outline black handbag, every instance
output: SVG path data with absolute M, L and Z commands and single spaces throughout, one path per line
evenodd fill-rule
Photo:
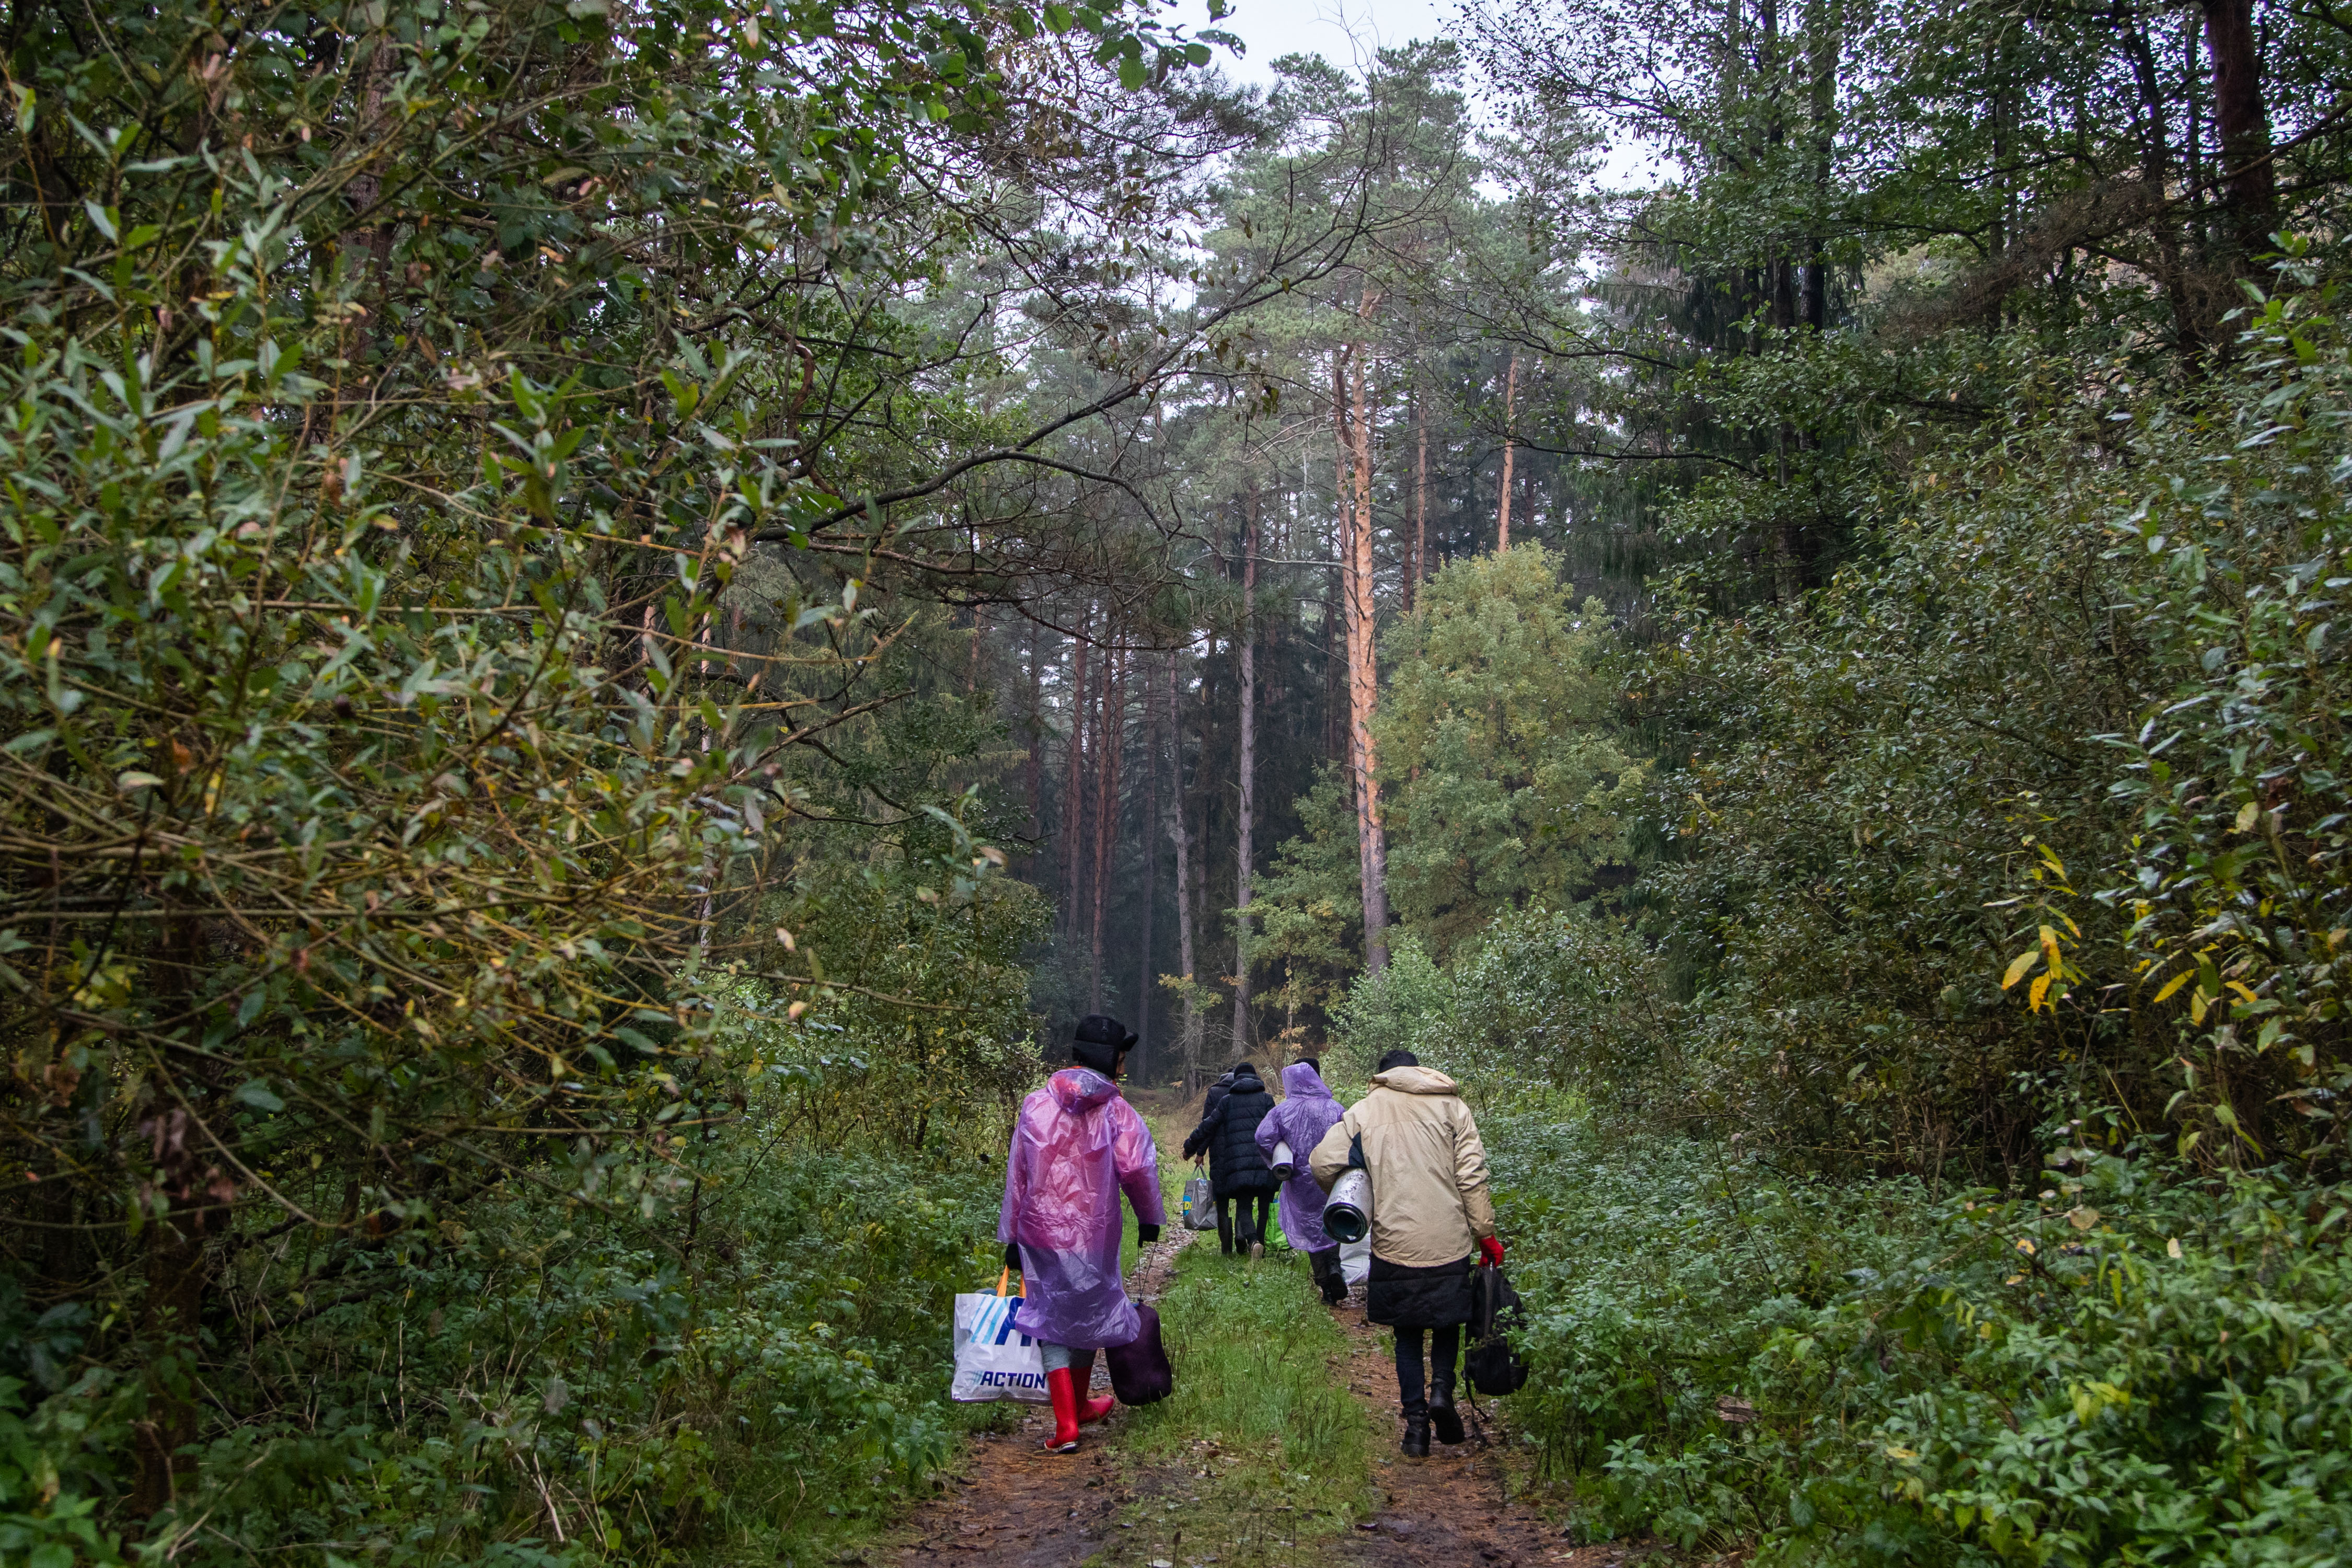
M 1475 1392 L 1495 1398 L 1518 1392 L 1528 1379 L 1528 1368 L 1510 1347 L 1507 1335 L 1522 1324 L 1522 1303 L 1497 1265 L 1483 1264 L 1474 1271 L 1470 1345 L 1465 1370 Z
M 1109 1348 L 1105 1354 L 1115 1395 L 1122 1405 L 1142 1405 L 1166 1398 L 1172 1391 L 1172 1369 L 1162 1342 L 1160 1317 L 1152 1304 L 1136 1303 L 1141 1330 L 1129 1344 Z

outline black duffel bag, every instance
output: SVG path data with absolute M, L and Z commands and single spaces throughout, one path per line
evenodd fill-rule
M 1494 1398 L 1517 1393 L 1528 1381 L 1528 1369 L 1509 1345 L 1508 1335 L 1521 1325 L 1521 1301 L 1497 1265 L 1483 1264 L 1474 1271 L 1472 1313 L 1466 1369 L 1472 1387 L 1480 1394 Z
M 1172 1393 L 1172 1368 L 1162 1342 L 1160 1317 L 1153 1305 L 1136 1303 L 1141 1331 L 1129 1344 L 1108 1349 L 1106 1357 L 1115 1396 L 1122 1405 L 1140 1405 L 1157 1402 Z

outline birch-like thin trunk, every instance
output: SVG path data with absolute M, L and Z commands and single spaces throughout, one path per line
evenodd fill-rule
M 1349 766 L 1355 784 L 1366 971 L 1371 974 L 1383 973 L 1387 961 L 1384 833 L 1378 797 L 1376 752 L 1370 726 L 1377 706 L 1371 496 L 1372 481 L 1367 353 L 1353 348 L 1346 353 L 1345 386 L 1335 386 L 1340 410 L 1341 445 L 1349 472 L 1349 503 L 1342 509 L 1342 591 L 1348 670 Z M 1368 288 L 1360 307 L 1360 318 L 1368 320 L 1380 297 Z
M 1176 652 L 1171 649 L 1164 667 L 1165 692 L 1172 747 L 1172 794 L 1167 808 L 1167 826 L 1176 850 L 1176 897 L 1180 961 L 1184 984 L 1182 1010 L 1182 1055 L 1185 1089 L 1188 1094 L 1198 1085 L 1201 1035 L 1192 990 L 1196 972 L 1191 888 L 1189 839 L 1185 821 L 1182 746 L 1176 680 Z
M 1252 889 L 1255 729 L 1255 628 L 1254 605 L 1258 545 L 1259 494 L 1254 482 L 1246 495 L 1243 569 L 1243 620 L 1240 640 L 1239 760 L 1235 920 L 1235 993 L 1234 1037 L 1237 1052 L 1246 1047 L 1249 1038 L 1252 958 L 1249 911 Z
M 1514 425 L 1517 359 L 1515 353 L 1510 359 L 1507 374 L 1505 417 L 1505 443 L 1502 459 L 1497 535 L 1497 552 L 1507 551 L 1510 546 L 1511 490 L 1514 472 L 1515 430 Z

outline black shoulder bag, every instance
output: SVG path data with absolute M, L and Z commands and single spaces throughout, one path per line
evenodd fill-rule
M 1529 1370 L 1511 1348 L 1507 1336 L 1522 1323 L 1521 1301 L 1497 1265 L 1483 1264 L 1474 1271 L 1471 1345 L 1466 1360 L 1466 1371 L 1474 1390 L 1493 1398 L 1514 1394 L 1527 1383 Z

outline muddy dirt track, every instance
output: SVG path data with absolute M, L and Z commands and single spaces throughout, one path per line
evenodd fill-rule
M 1397 1420 L 1393 1369 L 1381 1331 L 1363 1321 L 1360 1286 L 1347 1306 L 1332 1309 L 1352 1343 L 1346 1372 L 1350 1392 L 1370 1410 L 1380 1437 L 1372 1469 L 1378 1506 L 1342 1539 L 1297 1542 L 1293 1560 L 1302 1568 L 1319 1562 L 1336 1568 L 1630 1568 L 1643 1553 L 1618 1543 L 1573 1549 L 1534 1508 L 1510 1496 L 1492 1425 L 1459 1447 L 1436 1446 L 1427 1460 L 1408 1460 L 1394 1451 Z M 1121 1413 L 1088 1431 L 1088 1443 L 1075 1456 L 1045 1455 L 1039 1447 L 1051 1426 L 1043 1407 L 1024 1407 L 1023 1421 L 1012 1433 L 977 1435 L 943 1495 L 917 1510 L 898 1537 L 897 1568 L 1072 1568 L 1130 1542 L 1120 1541 L 1120 1517 L 1131 1505 L 1182 1485 L 1182 1468 L 1137 1470 L 1123 1461 L 1115 1443 Z M 1176 1230 L 1139 1263 L 1129 1289 L 1140 1300 L 1157 1299 L 1178 1251 L 1198 1234 Z M 1097 1363 L 1096 1390 L 1107 1390 L 1107 1373 Z
M 1073 1568 L 1102 1550 L 1121 1510 L 1151 1491 L 1150 1483 L 1130 1484 L 1110 1437 L 1125 1414 L 1116 1410 L 1104 1423 L 1085 1428 L 1086 1439 L 1076 1455 L 1048 1454 L 1041 1447 L 1052 1426 L 1046 1407 L 1024 1405 L 1021 1423 L 1010 1433 L 976 1434 L 943 1496 L 919 1508 L 907 1523 L 897 1559 L 902 1568 Z M 1129 1278 L 1129 1295 L 1140 1301 L 1156 1301 L 1173 1268 L 1175 1255 L 1199 1234 L 1171 1226 L 1168 1239 L 1147 1251 Z M 1108 1375 L 1103 1358 L 1097 1357 L 1092 1392 L 1108 1393 Z

